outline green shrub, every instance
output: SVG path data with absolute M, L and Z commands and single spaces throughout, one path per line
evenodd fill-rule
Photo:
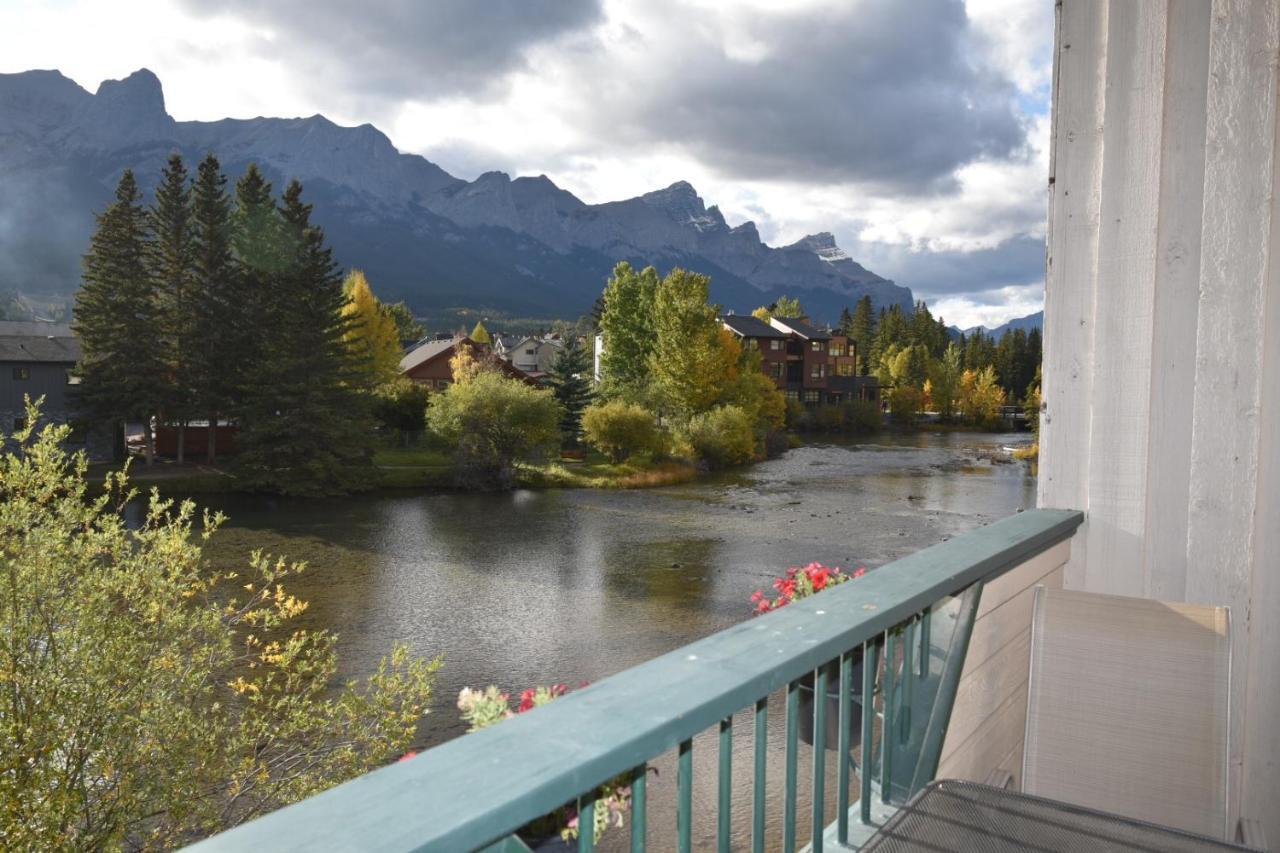
M 456 451 L 457 478 L 463 486 L 510 488 L 515 484 L 514 465 L 517 460 L 541 457 L 558 447 L 562 409 L 550 392 L 494 372 L 484 371 L 463 382 L 454 382 L 445 392 L 432 395 L 428 411 L 430 429 Z
M 409 440 L 423 432 L 426 426 L 426 411 L 429 393 L 426 386 L 401 377 L 379 385 L 374 389 L 372 411 L 375 418 L 382 428 L 397 438 L 402 445 L 408 444 Z
M 653 414 L 639 405 L 616 400 L 611 402 L 589 406 L 584 412 L 582 418 L 582 430 L 589 444 L 608 456 L 612 462 L 619 463 L 636 453 L 657 453 L 661 447 L 661 435 Z
M 682 440 L 691 448 L 693 453 L 710 467 L 715 468 L 748 462 L 755 456 L 755 436 L 754 425 L 749 415 L 738 406 L 722 406 L 692 417 L 681 431 Z
M 914 424 L 923 403 L 921 390 L 908 385 L 902 385 L 893 389 L 889 395 L 890 412 L 894 420 L 900 424 L 909 426 Z
M 880 405 L 874 401 L 856 400 L 845 404 L 845 428 L 855 432 L 866 433 L 875 432 L 881 429 L 883 425 L 883 420 Z
M 839 432 L 845 425 L 843 408 L 838 405 L 824 405 L 815 410 L 814 417 L 815 428 L 821 431 L 832 432 Z

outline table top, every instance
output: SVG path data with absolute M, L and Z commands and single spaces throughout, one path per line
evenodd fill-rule
M 860 849 L 866 853 L 941 853 L 948 851 L 991 853 L 1033 850 L 1060 853 L 1087 851 L 1094 853 L 1145 851 L 1152 853 L 1217 853 L 1246 851 L 1250 848 L 1085 808 L 966 781 L 940 780 L 930 783 L 890 818 Z

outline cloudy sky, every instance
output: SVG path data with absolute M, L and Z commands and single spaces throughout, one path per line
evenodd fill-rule
M 168 110 L 177 120 L 323 114 L 342 124 L 374 123 L 402 150 L 420 153 L 462 178 L 499 168 L 514 175 L 544 173 L 588 202 L 611 201 L 687 179 L 734 224 L 753 219 L 765 240 L 777 246 L 824 229 L 868 268 L 909 286 L 949 321 L 963 326 L 997 323 L 1041 308 L 1053 0 L 322 0 L 0 0 L 0 72 L 55 67 L 89 89 L 146 65 L 163 80 Z

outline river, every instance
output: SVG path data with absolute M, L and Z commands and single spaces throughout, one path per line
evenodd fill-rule
M 811 444 L 745 469 L 678 486 L 636 491 L 574 490 L 519 491 L 503 494 L 397 493 L 308 501 L 245 497 L 204 500 L 229 518 L 209 550 L 222 563 L 257 548 L 309 562 L 308 570 L 288 586 L 310 604 L 305 627 L 336 630 L 343 675 L 367 675 L 395 641 L 407 641 L 419 655 L 444 657 L 430 713 L 421 729 L 419 749 L 462 734 L 454 703 L 460 687 L 496 684 L 515 693 L 529 685 L 597 680 L 752 616 L 749 595 L 787 567 L 815 561 L 844 567 L 875 566 L 1035 505 L 1035 480 L 1024 463 L 991 461 L 1001 445 L 1027 443 L 1028 434 L 920 433 L 888 434 L 851 444 Z M 666 773 L 651 795 L 650 830 L 656 842 L 669 814 L 658 805 L 675 774 Z M 749 763 L 749 737 L 738 738 L 739 768 Z M 714 762 L 714 750 L 703 749 L 701 759 Z M 699 800 L 715 793 L 699 785 Z M 771 711 L 771 730 L 783 715 Z

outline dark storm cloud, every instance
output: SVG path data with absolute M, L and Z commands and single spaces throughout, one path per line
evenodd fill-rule
M 362 98 L 381 101 L 483 93 L 496 87 L 509 72 L 524 67 L 528 47 L 586 27 L 601 18 L 600 0 L 390 0 L 371 4 L 337 0 L 179 0 L 184 6 L 202 15 L 231 14 L 275 32 L 276 38 L 263 47 L 298 67 L 299 75 L 344 101 Z
M 763 60 L 735 59 L 712 27 L 682 26 L 679 14 L 672 14 L 671 44 L 652 44 L 656 68 L 645 68 L 641 80 L 611 79 L 615 90 L 595 100 L 613 107 L 593 111 L 603 135 L 635 143 L 673 143 L 726 174 L 752 179 L 828 182 L 854 181 L 895 192 L 948 191 L 954 168 L 978 158 L 1007 156 L 1024 144 L 1025 130 L 1016 115 L 1016 90 L 1008 80 L 980 66 L 975 55 L 982 45 L 970 28 L 960 0 L 921 0 L 907 5 L 896 0 L 867 0 L 822 11 L 807 10 L 746 20 L 744 27 L 752 40 L 768 49 Z
M 1026 237 L 1013 238 L 992 248 L 967 252 L 951 251 L 912 251 L 906 247 L 875 243 L 855 243 L 850 252 L 869 268 L 912 288 L 918 298 L 933 300 L 948 297 L 965 297 L 979 304 L 1000 305 L 1008 298 L 999 292 L 1001 288 L 1041 284 L 1045 274 L 1045 242 L 1043 237 Z

